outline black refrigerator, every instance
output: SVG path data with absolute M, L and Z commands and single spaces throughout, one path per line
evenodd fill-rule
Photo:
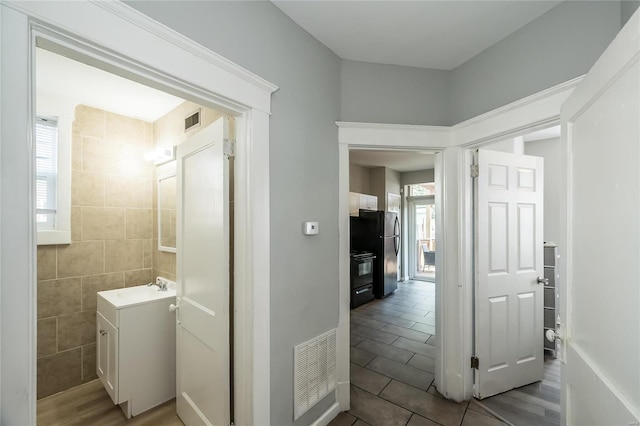
M 360 218 L 366 228 L 366 232 L 362 232 L 361 235 L 365 234 L 365 241 L 364 248 L 373 252 L 376 256 L 373 267 L 374 278 L 373 289 L 376 298 L 383 298 L 395 291 L 397 287 L 398 267 L 398 254 L 400 247 L 400 227 L 397 213 L 381 211 L 370 211 L 360 210 Z

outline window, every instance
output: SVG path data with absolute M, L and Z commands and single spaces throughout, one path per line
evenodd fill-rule
M 37 117 L 35 127 L 36 153 L 36 221 L 38 231 L 45 230 L 56 230 L 56 225 L 58 173 L 58 123 L 56 118 L 49 118 Z
M 45 105 L 35 118 L 35 190 L 36 196 L 35 203 L 36 215 L 37 245 L 69 244 L 71 240 L 70 224 L 71 200 L 71 132 L 72 114 L 68 111 L 73 109 L 56 106 Z
M 435 183 L 423 183 L 421 184 L 417 184 L 409 185 L 409 196 L 427 196 L 435 194 Z

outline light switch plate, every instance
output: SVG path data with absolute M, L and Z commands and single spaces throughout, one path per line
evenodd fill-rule
M 303 231 L 304 235 L 317 235 L 319 232 L 319 222 L 304 222 Z

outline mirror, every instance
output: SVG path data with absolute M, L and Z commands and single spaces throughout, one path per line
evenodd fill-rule
M 161 251 L 171 252 L 176 253 L 176 200 L 177 180 L 174 166 L 172 171 L 158 176 L 157 188 L 158 216 L 158 249 Z

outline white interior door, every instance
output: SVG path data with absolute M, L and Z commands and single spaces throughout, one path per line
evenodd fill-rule
M 568 198 L 566 290 L 560 295 L 565 304 L 561 311 L 561 324 L 564 330 L 560 353 L 566 362 L 561 367 L 563 390 L 563 405 L 566 423 L 580 425 L 640 425 L 640 287 L 638 280 L 640 269 L 640 168 L 640 68 L 638 63 L 640 52 L 640 11 L 637 11 L 592 68 L 562 107 L 561 111 L 564 151 L 568 160 L 567 182 Z
M 476 188 L 476 249 L 475 322 L 475 352 L 478 359 L 478 366 L 475 372 L 474 396 L 480 399 L 543 379 L 543 286 L 538 280 L 543 274 L 543 158 L 484 150 L 479 150 L 477 154 L 478 176 L 475 180 Z
M 177 307 L 177 413 L 186 425 L 229 425 L 230 420 L 229 275 L 228 160 L 224 154 L 224 142 L 228 134 L 227 118 L 221 118 L 177 147 Z

